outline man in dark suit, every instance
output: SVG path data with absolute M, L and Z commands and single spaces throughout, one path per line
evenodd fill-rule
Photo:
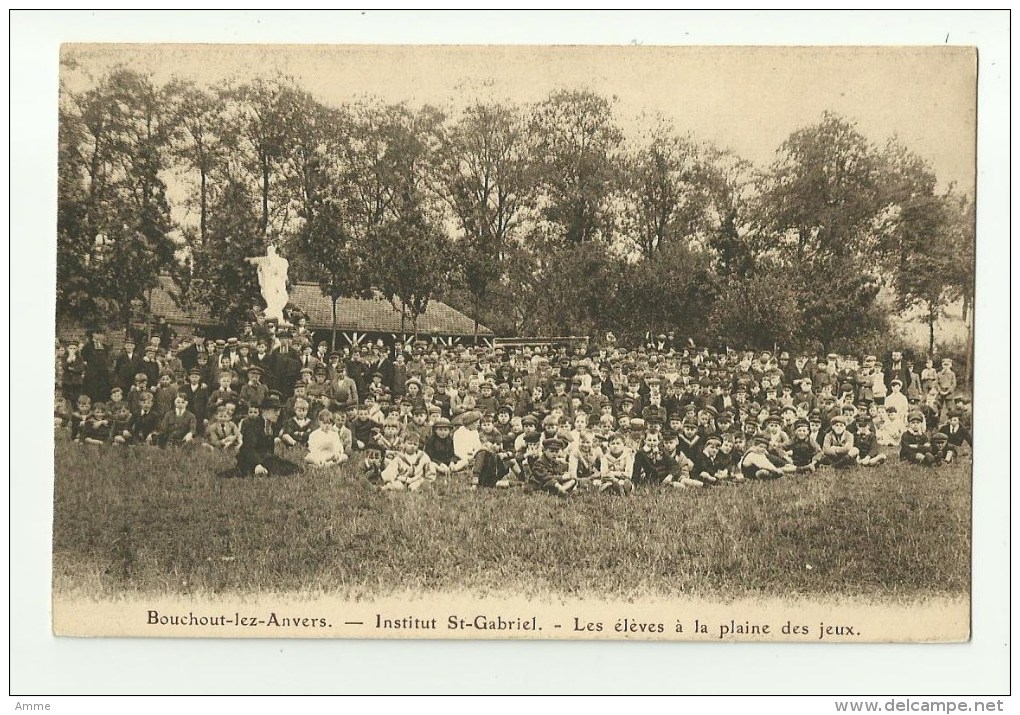
M 898 379 L 904 387 L 904 390 L 912 384 L 911 373 L 910 367 L 907 361 L 903 359 L 903 355 L 902 351 L 894 350 L 884 366 L 884 377 L 887 389 L 891 391 L 891 381 Z
M 237 474 L 247 476 L 272 476 L 293 474 L 299 468 L 294 463 L 276 456 L 275 451 L 276 441 L 281 428 L 280 417 L 283 404 L 278 393 L 273 392 L 263 400 L 260 409 L 260 416 L 246 418 L 241 424 L 242 443 L 237 455 Z
M 948 422 L 938 430 L 947 437 L 948 444 L 954 453 L 960 453 L 964 444 L 972 448 L 973 442 L 973 438 L 969 430 L 963 426 L 960 413 L 952 410 L 948 415 Z
M 290 348 L 290 338 L 284 337 L 282 341 L 282 346 L 279 352 L 275 354 L 273 368 L 275 374 L 273 382 L 284 399 L 289 399 L 293 394 L 293 387 L 300 377 L 300 372 L 302 365 L 299 359 Z
M 197 366 L 199 352 L 205 352 L 204 341 L 204 336 L 200 331 L 196 330 L 192 337 L 193 343 L 189 345 L 178 352 L 178 358 L 181 362 L 183 369 L 188 370 Z
M 111 362 L 108 348 L 105 344 L 105 332 L 103 328 L 99 327 L 94 329 L 82 349 L 81 354 L 85 364 L 82 389 L 83 393 L 89 395 L 93 402 L 104 402 L 109 400 L 111 387 Z
M 117 356 L 114 361 L 113 371 L 114 375 L 114 384 L 121 387 L 125 392 L 129 391 L 134 382 L 134 376 L 138 373 L 141 362 L 141 357 L 137 352 L 134 338 L 129 336 L 124 340 L 123 349 Z

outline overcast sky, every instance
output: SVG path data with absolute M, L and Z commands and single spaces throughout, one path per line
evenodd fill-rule
M 933 165 L 942 185 L 954 181 L 969 191 L 974 182 L 976 57 L 970 49 L 955 47 L 778 48 L 625 46 L 621 47 L 421 46 L 231 45 L 65 45 L 82 63 L 82 70 L 96 75 L 119 63 L 154 75 L 159 83 L 176 74 L 214 87 L 230 79 L 289 74 L 322 101 L 335 105 L 367 93 L 385 100 L 437 104 L 454 110 L 477 98 L 534 101 L 559 88 L 585 88 L 618 97 L 617 115 L 623 128 L 633 134 L 640 125 L 640 114 L 660 113 L 673 120 L 678 129 L 732 150 L 761 166 L 770 162 L 777 147 L 792 131 L 817 121 L 824 110 L 832 110 L 854 121 L 867 137 L 881 143 L 894 134 Z M 74 85 L 81 87 L 83 74 L 75 72 Z

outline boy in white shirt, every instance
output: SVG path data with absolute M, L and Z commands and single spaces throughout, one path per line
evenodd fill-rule
M 309 454 L 304 458 L 306 462 L 315 466 L 339 465 L 348 460 L 348 456 L 344 451 L 343 445 L 340 435 L 335 426 L 333 413 L 327 409 L 322 409 L 318 415 L 318 428 L 310 433 L 308 438 Z

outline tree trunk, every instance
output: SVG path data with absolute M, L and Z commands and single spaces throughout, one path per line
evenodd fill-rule
M 935 326 L 937 318 L 937 312 L 930 308 L 929 311 L 928 321 L 929 327 L 929 355 L 935 356 L 934 346 L 935 344 Z
M 331 350 L 336 350 L 337 324 L 337 302 L 340 296 L 335 296 L 332 300 L 332 327 Z
M 261 225 L 263 238 L 266 238 L 268 233 L 269 207 L 269 196 L 270 174 L 268 160 L 263 162 L 262 203 L 262 214 Z
M 475 299 L 473 322 L 474 324 L 473 333 L 473 345 L 477 347 L 478 343 L 479 325 L 478 316 L 480 300 L 476 294 Z
M 200 171 L 200 178 L 201 182 L 200 189 L 200 241 L 203 246 L 206 242 L 207 226 L 207 173 L 203 167 Z
M 406 344 L 406 306 L 403 300 L 401 300 L 401 338 L 402 344 Z

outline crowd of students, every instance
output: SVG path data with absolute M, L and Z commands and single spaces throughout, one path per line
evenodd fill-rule
M 237 463 L 228 476 L 295 473 L 298 457 L 311 468 L 328 468 L 351 462 L 355 470 L 387 490 L 418 490 L 443 475 L 455 475 L 480 488 L 522 486 L 561 495 L 587 489 L 628 495 L 637 483 L 699 488 L 815 472 L 819 468 L 844 469 L 879 465 L 889 457 L 932 467 L 954 460 L 972 446 L 968 400 L 959 390 L 951 359 L 915 364 L 896 351 L 880 362 L 876 356 L 819 355 L 700 349 L 662 335 L 637 348 L 571 346 L 469 347 L 415 342 L 395 351 L 381 342 L 334 351 L 308 331 L 303 321 L 286 330 L 273 322 L 246 325 L 240 336 L 215 341 L 199 334 L 181 342 L 163 333 L 128 339 L 113 357 L 101 330 L 91 333 L 84 343 L 58 344 L 55 426 L 82 444 L 180 446 L 195 444 L 232 455 Z

